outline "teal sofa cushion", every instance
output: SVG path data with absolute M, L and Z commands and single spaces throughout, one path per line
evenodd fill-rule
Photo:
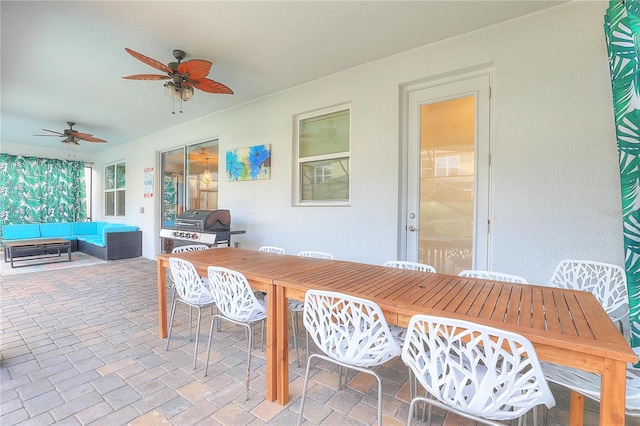
M 44 238 L 64 238 L 72 236 L 72 224 L 67 222 L 68 223 L 40 223 L 40 236 Z
M 134 232 L 138 230 L 137 226 L 128 225 L 112 223 L 104 223 L 103 229 L 102 231 L 102 235 L 104 238 L 104 234 L 108 232 Z
M 80 235 L 92 235 L 97 234 L 97 222 L 73 222 L 72 226 L 73 234 L 77 236 Z
M 15 240 L 36 238 L 40 238 L 40 229 L 39 224 L 14 224 L 12 225 L 5 225 L 2 227 L 4 240 Z

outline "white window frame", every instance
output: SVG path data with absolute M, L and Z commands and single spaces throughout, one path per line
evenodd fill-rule
M 352 181 L 351 168 L 351 108 L 349 104 L 343 104 L 300 114 L 294 116 L 293 167 L 293 183 L 292 204 L 295 206 L 350 206 L 351 192 L 351 179 Z M 300 155 L 300 122 L 307 119 L 337 112 L 347 110 L 349 113 L 349 149 L 345 151 L 301 158 Z M 326 160 L 340 159 L 341 158 L 346 158 L 348 163 L 348 198 L 345 200 L 302 200 L 302 165 L 306 163 L 311 163 Z M 314 179 L 317 177 L 314 172 Z
M 451 155 L 449 156 L 436 157 L 435 162 L 434 173 L 434 177 L 450 177 L 459 176 L 460 164 L 460 155 Z
M 119 161 L 111 163 L 105 165 L 103 170 L 104 170 L 103 200 L 104 204 L 103 209 L 104 217 L 109 217 L 122 218 L 126 216 L 126 161 Z M 117 188 L 117 174 L 118 166 L 123 164 L 125 168 L 125 186 L 122 188 Z M 114 179 L 114 189 L 106 189 L 107 177 L 107 168 L 113 166 L 115 170 Z M 123 192 L 123 199 L 125 199 L 124 214 L 118 216 L 118 192 Z M 107 202 L 106 198 L 108 193 L 114 193 L 113 202 L 113 208 L 114 215 L 107 214 Z

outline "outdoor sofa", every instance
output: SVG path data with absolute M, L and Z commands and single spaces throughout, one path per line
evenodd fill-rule
M 141 232 L 136 226 L 107 222 L 63 222 L 61 223 L 46 223 L 2 225 L 3 241 L 33 239 L 62 238 L 71 241 L 71 251 L 79 251 L 104 260 L 111 260 L 138 257 L 142 255 L 142 237 Z M 39 253 L 28 253 L 27 255 L 36 255 Z

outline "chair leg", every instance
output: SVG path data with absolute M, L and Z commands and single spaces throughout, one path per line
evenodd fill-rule
M 431 423 L 432 407 L 432 405 L 425 402 L 424 404 L 422 420 L 423 422 L 426 421 L 428 425 L 429 424 Z M 424 397 L 426 399 L 430 398 L 430 397 L 429 393 L 425 390 Z M 416 390 L 416 396 L 417 394 L 417 379 L 415 384 Z
M 177 300 L 174 300 L 172 305 L 172 309 L 170 319 L 168 331 L 167 340 L 166 351 L 168 351 L 169 347 L 170 340 L 173 322 L 176 308 Z
M 194 308 L 190 306 L 189 309 L 189 342 L 191 341 L 192 335 L 192 309 Z
M 299 369 L 300 367 L 300 358 L 298 346 L 297 341 L 297 312 L 291 311 L 291 318 L 293 334 L 293 341 L 297 356 L 297 365 Z
M 197 325 L 196 332 L 195 343 L 193 359 L 193 368 L 195 371 L 196 367 L 197 358 L 198 346 L 199 339 L 201 320 L 201 309 L 197 307 L 198 311 Z
M 305 401 L 306 397 L 306 393 L 308 384 L 311 361 L 311 358 L 313 358 L 312 354 L 308 359 L 306 369 L 301 398 L 301 402 L 298 419 L 297 424 L 297 426 L 301 425 L 302 421 Z
M 376 377 L 378 384 L 378 425 L 382 425 L 382 399 L 383 393 L 382 386 L 382 382 L 380 378 L 377 374 L 372 374 Z
M 208 371 L 208 367 L 209 363 L 211 346 L 213 334 L 214 325 L 217 321 L 218 322 L 218 326 L 220 326 L 220 321 L 219 321 L 217 316 L 213 316 L 212 318 L 210 330 L 210 334 L 209 336 L 207 354 L 205 364 L 205 370 L 204 375 L 206 378 Z
M 175 300 L 176 294 L 176 290 L 175 286 L 173 287 L 172 298 L 171 305 L 173 305 L 173 303 Z
M 418 413 L 414 411 L 417 404 L 423 403 L 425 406 L 423 413 L 422 421 L 425 422 L 425 413 L 428 413 L 426 424 L 429 425 L 431 424 L 431 420 L 432 406 L 429 402 L 429 398 L 427 396 L 423 397 L 416 396 L 416 397 L 412 399 L 410 404 L 408 416 L 407 425 L 412 425 L 412 418 L 418 418 Z M 478 422 L 474 420 L 474 426 L 478 424 Z M 429 395 L 426 392 L 425 395 Z
M 338 389 L 342 389 L 343 385 L 343 374 L 344 376 L 344 387 L 348 387 L 348 385 L 349 369 L 345 367 L 341 366 L 339 366 L 339 380 Z
M 251 367 L 251 361 L 253 342 L 253 338 L 254 330 L 253 323 L 248 325 L 249 332 L 248 345 L 247 366 L 246 389 L 246 400 L 250 399 L 249 398 L 249 387 Z

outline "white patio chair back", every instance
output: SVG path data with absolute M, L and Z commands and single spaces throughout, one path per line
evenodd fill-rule
M 308 333 L 323 354 L 315 353 L 309 356 L 307 364 L 298 420 L 298 426 L 302 421 L 311 361 L 317 358 L 368 374 L 375 376 L 378 383 L 378 425 L 382 420 L 382 381 L 379 375 L 370 369 L 400 355 L 401 349 L 393 337 L 380 307 L 372 301 L 331 291 L 307 290 L 304 303 L 303 322 Z M 342 380 L 342 374 L 340 374 L 340 385 Z
M 409 422 L 412 416 L 414 403 L 421 401 L 481 422 L 512 420 L 524 415 L 535 406 L 543 404 L 550 408 L 555 405 L 555 400 L 545 379 L 533 345 L 525 338 L 517 334 L 471 322 L 426 315 L 416 315 L 411 318 L 402 351 L 402 359 L 428 393 L 435 399 L 415 397 L 410 405 Z
M 498 272 L 493 271 L 471 270 L 464 270 L 458 273 L 459 276 L 491 280 L 508 282 L 515 283 L 528 284 L 527 280 L 521 276 Z
M 207 281 L 201 279 L 192 263 L 183 259 L 171 257 L 169 260 L 171 271 L 177 295 L 185 302 L 196 304 L 200 304 L 204 300 L 212 301 L 211 293 Z
M 266 307 L 258 300 L 244 275 L 236 271 L 220 267 L 209 266 L 208 270 L 209 280 L 211 284 L 213 297 L 220 313 L 226 317 L 237 321 L 248 322 L 255 321 L 266 316 Z
M 557 266 L 549 282 L 550 286 L 579 290 L 591 291 L 615 323 L 629 315 L 629 306 L 628 291 L 625 271 L 621 266 L 595 261 L 566 259 L 561 261 Z
M 305 297 L 303 322 L 312 339 L 321 351 L 331 358 L 345 363 L 363 367 L 379 365 L 400 355 L 400 347 L 393 338 L 380 307 L 376 304 L 368 300 L 339 293 L 327 291 L 307 290 Z
M 319 251 L 300 251 L 297 256 L 303 257 L 307 257 L 325 259 L 333 260 L 334 256 L 330 253 Z
M 412 270 L 434 273 L 437 271 L 433 266 L 426 264 L 416 262 L 406 261 L 391 260 L 384 263 L 383 266 Z
M 278 254 L 286 254 L 285 249 L 280 247 L 272 246 L 263 246 L 259 248 L 259 251 L 264 252 Z

